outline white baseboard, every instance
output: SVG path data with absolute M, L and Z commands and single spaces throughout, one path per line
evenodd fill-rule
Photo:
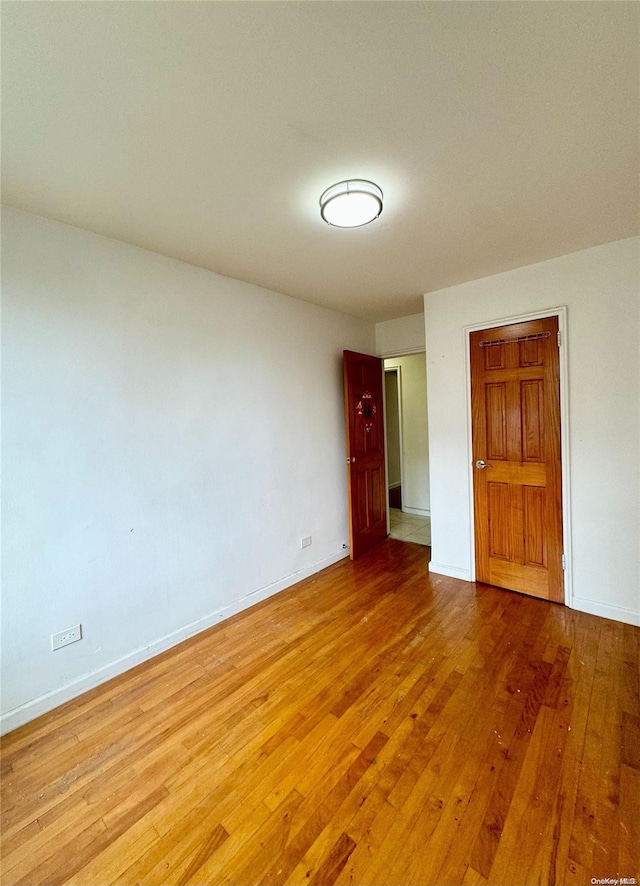
M 191 637 L 320 571 L 349 556 L 349 549 L 342 549 L 328 557 L 255 591 L 232 603 L 146 645 L 94 671 L 77 678 L 49 692 L 6 712 L 0 716 L 0 734 L 3 735 L 48 712 L 70 700 L 152 658 Z
M 471 581 L 471 574 L 469 570 L 462 569 L 458 567 L 451 566 L 444 564 L 431 561 L 429 564 L 429 572 L 463 580 L 466 581 Z
M 625 608 L 604 604 L 578 597 L 574 595 L 572 608 L 579 611 L 609 619 L 622 622 L 640 627 L 640 612 Z
M 402 512 L 419 516 L 430 517 L 430 510 L 428 509 L 415 508 L 403 505 L 402 508 Z

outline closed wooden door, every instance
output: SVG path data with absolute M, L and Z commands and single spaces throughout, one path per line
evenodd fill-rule
M 383 379 L 382 362 L 379 358 L 344 350 L 343 357 L 346 438 L 350 542 L 350 556 L 353 560 L 387 537 L 385 461 L 382 387 Z
M 470 337 L 476 577 L 479 581 L 559 602 L 564 600 L 562 526 L 558 318 L 551 317 L 474 332 Z

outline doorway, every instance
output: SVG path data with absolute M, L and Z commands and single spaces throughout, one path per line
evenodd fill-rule
M 387 488 L 390 538 L 430 546 L 431 539 L 428 446 L 428 426 L 426 392 L 426 354 L 422 352 L 384 359 L 385 401 L 385 423 L 387 466 Z

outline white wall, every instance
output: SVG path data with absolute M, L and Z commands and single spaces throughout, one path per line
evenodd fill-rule
M 573 567 L 573 604 L 577 609 L 640 625 L 640 311 L 639 238 L 624 240 L 425 295 L 425 315 L 429 409 L 433 571 L 469 578 L 471 573 L 470 490 L 464 327 L 566 305 L 569 312 L 567 329 L 571 512 L 572 534 L 570 551 Z
M 419 351 L 424 351 L 425 345 L 424 315 L 422 314 L 411 315 L 392 320 L 377 323 L 375 328 L 376 344 L 376 354 L 380 356 L 403 355 Z
M 402 509 L 412 513 L 428 515 L 430 511 L 429 470 L 429 455 L 427 409 L 426 359 L 424 353 L 399 357 L 389 358 L 384 361 L 385 367 L 397 367 L 400 373 L 401 385 L 402 441 Z
M 10 729 L 236 611 L 343 557 L 342 542 L 348 539 L 341 368 L 342 348 L 374 353 L 373 325 L 52 221 L 8 209 L 3 210 L 3 531 L 2 691 L 3 729 Z M 49 635 L 81 622 L 83 641 L 51 653 Z M 311 534 L 312 547 L 300 550 L 300 538 Z

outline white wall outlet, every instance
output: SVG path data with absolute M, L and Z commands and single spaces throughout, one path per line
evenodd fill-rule
M 51 635 L 51 647 L 53 651 L 78 641 L 82 639 L 82 627 L 80 623 L 63 631 Z
M 305 548 L 310 546 L 312 543 L 312 539 L 311 535 L 306 537 L 301 538 L 301 548 Z

